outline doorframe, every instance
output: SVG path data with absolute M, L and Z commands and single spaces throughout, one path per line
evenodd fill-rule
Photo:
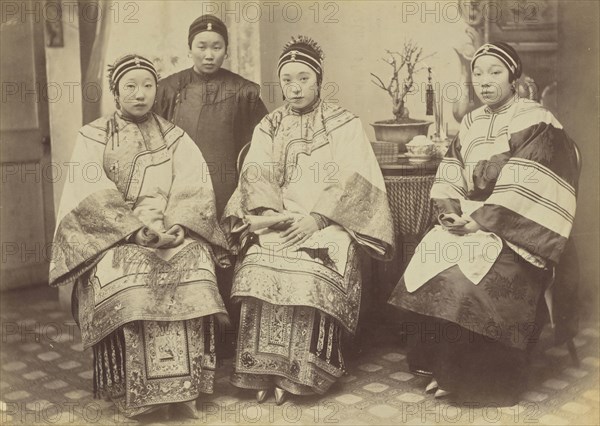
M 40 168 L 35 171 L 36 179 L 40 179 L 41 186 L 42 206 L 44 225 L 44 247 L 35 247 L 35 255 L 41 261 L 31 264 L 24 264 L 10 269 L 2 268 L 2 282 L 0 287 L 1 291 L 47 284 L 47 280 L 50 257 L 50 251 L 55 223 L 54 194 L 52 179 L 45 178 L 45 173 L 51 169 L 50 121 L 48 99 L 48 82 L 46 72 L 44 21 L 30 16 L 25 23 L 32 32 L 32 48 L 34 64 L 34 82 L 36 101 L 36 110 L 37 127 L 28 129 L 1 130 L 2 146 L 2 165 L 18 164 L 22 167 L 34 163 Z M 23 140 L 32 140 L 34 144 L 23 147 Z M 19 248 L 21 257 L 26 256 L 22 251 L 28 249 L 21 244 Z M 17 172 L 24 176 L 26 169 L 19 167 Z M 6 157 L 11 161 L 3 161 Z M 18 90 L 27 90 L 22 87 Z M 11 224 L 3 224 L 4 227 Z

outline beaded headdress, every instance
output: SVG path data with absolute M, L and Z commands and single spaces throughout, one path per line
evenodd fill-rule
M 150 72 L 155 79 L 155 83 L 159 81 L 159 76 L 152 62 L 146 58 L 136 54 L 129 54 L 117 59 L 114 64 L 108 66 L 108 79 L 111 92 L 115 95 L 118 94 L 118 83 L 125 73 L 134 69 L 144 69 Z
M 507 68 L 515 80 L 520 77 L 522 72 L 522 65 L 520 57 L 514 48 L 507 43 L 503 42 L 493 42 L 491 43 L 487 43 L 481 46 L 475 53 L 471 61 L 471 71 L 473 71 L 475 62 L 479 57 L 486 55 L 490 55 L 499 59 Z
M 319 82 L 322 81 L 324 56 L 321 47 L 312 39 L 306 36 L 300 35 L 296 37 L 292 37 L 290 41 L 285 45 L 278 61 L 278 76 L 281 72 L 281 70 L 284 65 L 291 62 L 301 62 L 308 66 L 317 74 L 317 78 Z

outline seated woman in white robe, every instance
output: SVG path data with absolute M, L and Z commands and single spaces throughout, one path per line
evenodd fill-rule
M 475 91 L 485 105 L 464 116 L 458 136 L 452 143 L 437 172 L 431 195 L 440 212 L 440 223 L 423 238 L 389 301 L 407 313 L 405 331 L 409 338 L 408 366 L 415 372 L 432 376 L 427 390 L 442 398 L 450 393 L 510 404 L 514 403 L 525 383 L 526 351 L 539 335 L 544 312 L 543 295 L 553 267 L 561 258 L 571 231 L 575 214 L 578 173 L 575 147 L 560 124 L 551 113 L 536 102 L 518 97 L 514 87 L 521 72 L 521 62 L 516 50 L 506 43 L 497 42 L 484 45 L 475 54 L 471 64 Z
M 195 416 L 195 400 L 203 393 L 212 393 L 215 367 L 214 340 L 214 316 L 226 318 L 226 312 L 215 281 L 215 263 L 226 265 L 226 239 L 216 220 L 215 199 L 209 175 L 200 172 L 207 169 L 200 151 L 194 143 L 181 129 L 150 111 L 156 92 L 157 73 L 151 61 L 136 55 L 128 55 L 116 61 L 108 74 L 118 111 L 80 128 L 71 161 L 87 173 L 74 173 L 65 185 L 57 219 L 50 275 L 50 285 L 57 286 L 75 283 L 73 294 L 74 316 L 79 325 L 84 348 L 92 348 L 94 356 L 94 394 L 112 399 L 122 413 L 129 417 L 152 411 L 176 402 L 189 415 Z
M 360 246 L 379 259 L 392 256 L 393 227 L 382 175 L 368 139 L 358 118 L 346 110 L 326 103 L 318 97 L 323 74 L 321 50 L 314 41 L 301 36 L 287 44 L 279 60 L 278 72 L 286 104 L 265 117 L 256 128 L 243 167 L 238 187 L 227 206 L 223 220 L 225 230 L 232 229 L 231 240 L 238 248 L 240 257 L 235 270 L 232 297 L 241 303 L 241 313 L 232 383 L 238 387 L 258 390 L 257 399 L 262 403 L 274 388 L 277 404 L 282 403 L 287 392 L 298 395 L 324 393 L 345 372 L 340 339 L 343 332 L 353 333 L 357 325 L 361 293 L 361 281 L 358 253 Z

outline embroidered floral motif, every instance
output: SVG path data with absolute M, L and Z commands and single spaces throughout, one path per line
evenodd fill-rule
M 291 374 L 297 377 L 299 375 L 300 369 L 300 364 L 298 363 L 299 362 L 295 360 L 291 363 L 290 370 Z
M 243 366 L 248 368 L 252 367 L 256 365 L 256 361 L 252 355 L 248 352 L 244 352 L 241 358 L 241 362 Z

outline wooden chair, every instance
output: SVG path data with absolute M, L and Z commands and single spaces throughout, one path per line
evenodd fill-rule
M 554 286 L 556 278 L 556 265 L 551 268 L 551 276 L 544 292 L 544 297 L 549 316 L 550 324 L 553 329 L 555 328 L 553 299 L 554 293 Z M 579 366 L 579 360 L 576 348 L 573 341 L 573 338 L 568 338 L 565 342 L 572 361 L 575 366 Z M 580 176 L 582 165 L 581 154 L 579 149 L 573 141 L 573 145 L 575 150 L 578 177 Z M 578 192 L 577 186 L 575 189 L 576 193 Z
M 236 164 L 238 175 L 241 173 L 241 169 L 242 169 L 245 158 L 246 157 L 248 153 L 250 148 L 251 142 L 248 142 L 243 146 L 238 155 Z

